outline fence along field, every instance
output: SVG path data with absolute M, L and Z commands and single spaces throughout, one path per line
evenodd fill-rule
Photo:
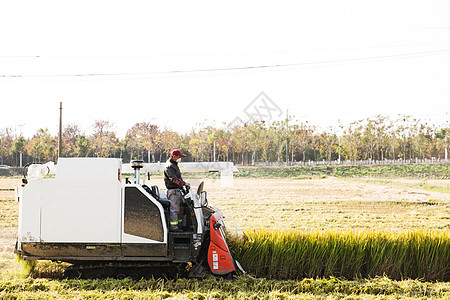
M 449 264 L 450 195 L 448 191 L 448 179 L 414 179 L 390 178 L 381 180 L 368 178 L 324 178 L 311 176 L 310 180 L 286 178 L 235 178 L 235 188 L 223 190 L 219 186 L 219 181 L 212 178 L 205 180 L 210 202 L 220 207 L 226 216 L 236 219 L 245 234 L 231 245 L 234 255 L 252 274 L 273 279 L 239 279 L 234 283 L 225 283 L 219 280 L 207 281 L 183 281 L 167 282 L 155 281 L 135 282 L 130 280 L 54 281 L 46 279 L 19 279 L 19 266 L 12 255 L 17 225 L 17 203 L 13 201 L 13 192 L 7 190 L 19 183 L 19 179 L 0 179 L 1 231 L 0 265 L 1 269 L 0 296 L 12 295 L 20 291 L 29 297 L 42 298 L 57 294 L 66 297 L 91 297 L 102 295 L 110 298 L 180 296 L 190 294 L 192 298 L 199 297 L 221 298 L 232 297 L 239 298 L 260 297 L 281 297 L 321 295 L 325 293 L 366 295 L 419 296 L 447 297 L 450 293 Z M 59 276 L 62 266 L 55 264 L 41 263 L 36 266 L 34 276 Z M 155 178 L 155 184 L 162 185 L 162 179 Z M 192 184 L 196 184 L 196 178 L 187 178 Z M 276 280 L 286 278 L 292 281 L 281 282 Z M 369 279 L 378 275 L 388 277 Z M 392 281 L 407 278 L 415 280 Z M 422 280 L 439 280 L 433 283 Z M 355 280 L 362 276 L 368 278 Z

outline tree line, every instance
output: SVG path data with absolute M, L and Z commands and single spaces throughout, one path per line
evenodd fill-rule
M 221 128 L 209 125 L 204 125 L 194 128 L 187 133 L 181 133 L 146 122 L 137 123 L 129 129 L 124 137 L 119 137 L 112 122 L 106 121 L 96 121 L 92 127 L 92 134 L 85 134 L 77 124 L 68 124 L 63 128 L 62 139 L 62 157 L 113 157 L 122 158 L 125 163 L 137 158 L 152 162 L 166 161 L 172 149 L 178 148 L 189 155 L 184 161 L 232 161 L 238 164 L 250 165 L 259 162 L 269 162 L 335 160 L 350 160 L 421 159 L 430 158 L 443 159 L 448 153 L 450 137 L 450 128 L 448 124 L 436 126 L 408 116 L 400 116 L 395 119 L 383 116 L 354 121 L 349 124 L 322 129 L 306 121 L 298 122 L 291 116 L 281 121 L 254 121 L 238 124 L 230 128 Z M 34 162 L 56 161 L 58 154 L 58 137 L 50 133 L 48 129 L 41 128 L 30 138 L 19 135 L 11 128 L 2 128 L 0 132 L 0 164 L 18 166 L 21 156 L 23 164 Z

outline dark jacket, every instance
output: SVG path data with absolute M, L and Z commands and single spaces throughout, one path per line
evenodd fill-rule
M 169 159 L 166 163 L 165 165 L 164 172 L 164 181 L 167 189 L 180 188 L 185 185 L 185 183 L 182 179 L 180 170 L 177 162 L 172 160 L 173 159 Z

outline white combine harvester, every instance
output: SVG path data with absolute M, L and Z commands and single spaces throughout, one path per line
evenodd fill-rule
M 19 218 L 18 239 L 15 251 L 25 260 L 47 260 L 68 262 L 74 264 L 64 272 L 67 277 L 81 276 L 86 277 L 166 275 L 170 276 L 175 274 L 193 277 L 201 277 L 208 274 L 221 275 L 231 274 L 240 269 L 239 265 L 232 257 L 227 245 L 223 228 L 224 223 L 223 216 L 217 208 L 208 204 L 207 195 L 203 188 L 203 181 L 195 191 L 188 188 L 184 190 L 184 215 L 183 219 L 184 231 L 171 233 L 168 229 L 170 203 L 166 198 L 165 193 L 156 186 L 140 185 L 141 173 L 162 171 L 165 165 L 161 163 L 145 163 L 136 160 L 130 164 L 122 164 L 121 159 L 109 158 L 59 158 L 57 167 L 53 163 L 30 165 L 22 186 L 16 188 L 16 198 L 19 203 Z M 180 163 L 180 168 L 183 173 L 213 171 L 221 172 L 221 186 L 233 186 L 233 172 L 237 171 L 232 162 L 219 162 L 217 163 Z M 123 173 L 135 173 L 132 177 L 124 179 Z

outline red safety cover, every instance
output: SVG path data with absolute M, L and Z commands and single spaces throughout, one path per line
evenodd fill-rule
M 214 225 L 218 222 L 213 214 L 210 220 L 210 243 L 208 251 L 208 263 L 213 274 L 220 275 L 224 275 L 229 273 L 235 271 L 235 268 L 224 237 L 220 228 L 214 230 Z

